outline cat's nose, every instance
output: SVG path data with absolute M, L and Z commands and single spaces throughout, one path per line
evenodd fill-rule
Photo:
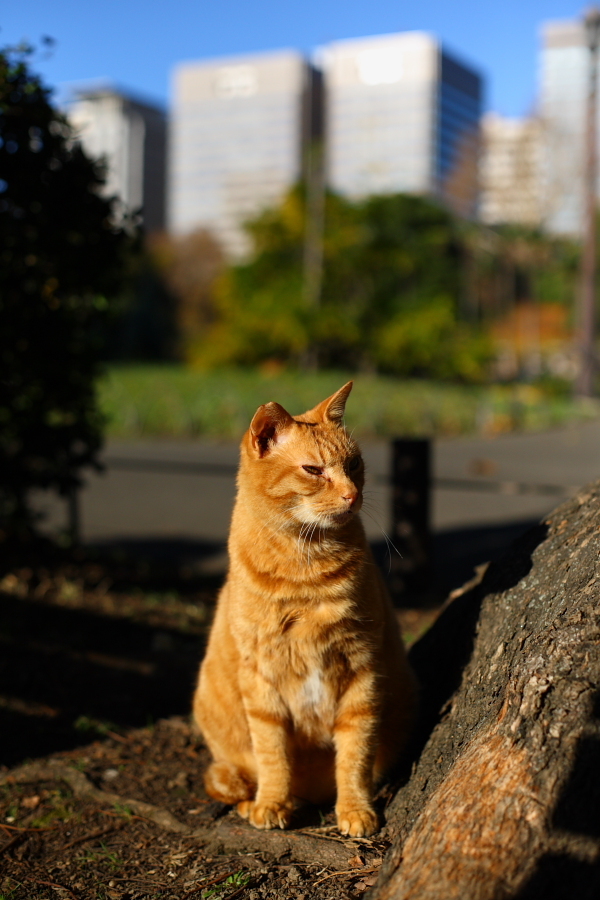
M 348 504 L 350 508 L 354 505 L 358 497 L 358 491 L 353 491 L 342 497 Z

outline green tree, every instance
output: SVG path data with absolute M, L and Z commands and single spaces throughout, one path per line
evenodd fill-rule
M 64 117 L 50 103 L 50 92 L 30 69 L 30 49 L 22 48 L 0 50 L 0 526 L 4 537 L 27 532 L 34 523 L 27 496 L 32 488 L 55 488 L 65 495 L 78 483 L 80 468 L 95 464 L 103 427 L 94 396 L 104 327 L 110 312 L 110 297 L 118 291 L 124 261 L 134 238 L 118 223 L 115 202 L 102 197 L 103 170 L 85 154 Z
M 289 193 L 280 206 L 266 211 L 246 224 L 254 249 L 252 257 L 240 264 L 231 266 L 221 275 L 214 287 L 214 322 L 189 346 L 189 358 L 192 363 L 208 367 L 225 364 L 255 365 L 266 360 L 299 361 L 311 341 L 310 312 L 304 308 L 302 286 L 302 271 L 304 220 L 304 199 L 299 188 Z
M 196 345 L 191 357 L 200 364 L 255 364 L 270 359 L 300 364 L 307 355 L 318 360 L 319 366 L 382 371 L 402 375 L 424 375 L 475 380 L 483 378 L 489 349 L 474 327 L 458 320 L 462 288 L 462 231 L 452 214 L 431 200 L 402 194 L 372 197 L 355 203 L 329 192 L 325 199 L 322 285 L 318 304 L 307 306 L 303 285 L 304 239 L 306 234 L 304 192 L 299 186 L 290 192 L 279 207 L 265 212 L 246 225 L 255 249 L 248 261 L 230 268 L 216 289 L 217 322 Z
M 354 348 L 362 365 L 402 375 L 420 374 L 440 375 L 435 364 L 439 355 L 447 356 L 453 329 L 456 325 L 461 288 L 460 237 L 456 219 L 446 210 L 430 200 L 417 196 L 397 194 L 371 197 L 356 205 L 357 239 L 353 249 L 342 249 L 334 263 L 325 274 L 325 288 L 339 318 L 349 306 L 356 325 L 357 339 Z M 406 354 L 406 333 L 415 331 L 413 324 L 417 319 L 423 340 Z M 440 327 L 441 309 L 446 323 L 444 338 L 446 345 L 442 352 Z M 420 352 L 421 343 L 427 348 L 425 353 Z

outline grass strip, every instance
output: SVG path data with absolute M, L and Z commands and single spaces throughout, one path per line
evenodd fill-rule
M 353 376 L 342 372 L 301 373 L 284 370 L 276 374 L 254 370 L 229 369 L 220 371 L 202 372 L 175 365 L 144 365 L 110 366 L 99 384 L 100 407 L 106 418 L 108 436 L 115 438 L 141 438 L 145 437 L 239 439 L 260 404 L 276 399 L 294 415 L 305 411 L 336 390 Z M 399 380 L 383 376 L 357 374 L 347 413 L 347 426 L 362 437 L 419 436 L 448 436 L 468 434 L 492 435 L 517 431 L 539 431 L 600 416 L 600 403 L 596 399 L 576 400 L 554 386 L 524 384 L 469 386 L 418 380 Z

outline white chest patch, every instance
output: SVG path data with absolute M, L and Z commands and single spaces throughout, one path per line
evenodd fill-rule
M 324 684 L 322 678 L 322 674 L 320 670 L 316 670 L 305 680 L 302 686 L 302 700 L 304 705 L 316 708 L 322 705 L 325 694 Z

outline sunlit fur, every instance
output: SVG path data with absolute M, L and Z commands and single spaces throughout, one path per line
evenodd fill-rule
M 258 828 L 287 827 L 295 798 L 317 803 L 335 799 L 337 820 L 341 833 L 359 836 L 372 833 L 379 827 L 372 805 L 373 784 L 396 759 L 407 735 L 414 704 L 412 679 L 389 598 L 371 555 L 359 516 L 365 471 L 358 447 L 341 422 L 351 382 L 309 412 L 293 418 L 275 402 L 259 408 L 242 442 L 237 495 L 229 538 L 230 571 L 221 593 L 194 700 L 194 715 L 214 759 L 204 778 L 210 796 L 233 805 Z

